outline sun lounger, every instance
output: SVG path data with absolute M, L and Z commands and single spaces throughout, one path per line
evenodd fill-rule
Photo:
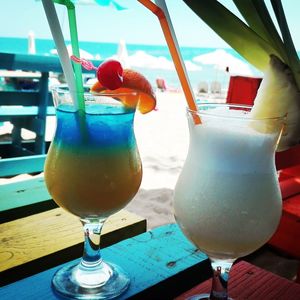
M 212 81 L 210 85 L 210 90 L 212 94 L 221 94 L 222 90 L 222 86 L 220 82 L 218 81 Z
M 157 78 L 156 81 L 156 86 L 158 91 L 165 92 L 167 91 L 172 92 L 179 92 L 180 90 L 180 89 L 173 87 L 168 86 L 165 80 L 166 79 L 161 78 Z
M 166 83 L 164 79 L 162 78 L 157 78 L 156 81 L 157 89 L 162 92 L 166 91 L 167 89 Z
M 208 82 L 204 81 L 203 81 L 199 82 L 199 83 L 197 87 L 197 94 L 201 94 L 205 93 L 204 94 L 208 93 L 209 89 L 209 87 Z

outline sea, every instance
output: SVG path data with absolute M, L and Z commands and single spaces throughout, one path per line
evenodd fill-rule
M 129 67 L 140 72 L 155 86 L 155 82 L 157 78 L 164 78 L 168 87 L 172 89 L 180 88 L 180 82 L 178 77 L 167 45 L 154 45 L 128 44 L 123 42 L 111 43 L 80 41 L 79 48 L 88 53 L 90 58 L 105 60 L 111 58 L 117 58 L 121 45 L 125 46 L 126 57 Z M 193 89 L 196 90 L 200 83 L 205 82 L 209 84 L 213 81 L 219 81 L 224 89 L 227 87 L 231 73 L 250 76 L 262 76 L 260 72 L 250 65 L 234 50 L 230 48 L 221 49 L 217 48 L 189 47 L 180 47 L 180 52 L 185 64 L 190 82 Z M 15 53 L 19 53 L 23 54 L 28 53 L 28 38 L 0 37 L 0 52 Z M 55 44 L 53 40 L 49 39 L 35 39 L 35 44 L 36 54 L 41 55 L 55 55 Z M 203 59 L 196 59 L 204 55 L 209 55 Z M 71 45 L 70 41 L 66 41 L 66 45 Z

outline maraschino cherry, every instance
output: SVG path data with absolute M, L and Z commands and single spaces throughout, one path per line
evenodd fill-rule
M 96 73 L 98 81 L 106 88 L 110 90 L 114 90 L 121 87 L 121 86 L 123 82 L 123 70 L 122 66 L 119 61 L 111 59 L 107 60 L 102 63 L 97 67 L 96 67 L 89 61 L 85 59 L 76 57 L 77 56 L 72 55 L 71 58 L 74 61 L 81 64 L 85 69 L 90 70 L 96 70 Z

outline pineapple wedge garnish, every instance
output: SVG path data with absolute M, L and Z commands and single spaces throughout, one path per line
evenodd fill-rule
M 271 55 L 268 69 L 264 72 L 264 76 L 256 97 L 254 103 L 251 113 L 251 118 L 266 118 L 282 116 L 286 116 L 284 130 L 278 146 L 277 151 L 283 151 L 300 142 L 300 93 L 297 87 L 293 76 L 288 66 L 275 56 Z M 272 131 L 272 127 L 267 130 Z

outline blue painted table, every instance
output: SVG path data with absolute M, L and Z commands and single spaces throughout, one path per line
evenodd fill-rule
M 172 299 L 201 282 L 207 279 L 211 276 L 211 270 L 207 257 L 186 239 L 176 224 L 169 224 L 136 236 L 113 245 L 102 250 L 103 258 L 120 265 L 131 275 L 131 284 L 127 292 L 117 299 Z M 1 288 L 0 293 L 0 299 L 4 300 L 9 299 L 45 299 L 49 300 L 57 298 L 51 289 L 51 279 L 57 269 L 62 266 L 58 266 L 30 277 L 21 280 Z

